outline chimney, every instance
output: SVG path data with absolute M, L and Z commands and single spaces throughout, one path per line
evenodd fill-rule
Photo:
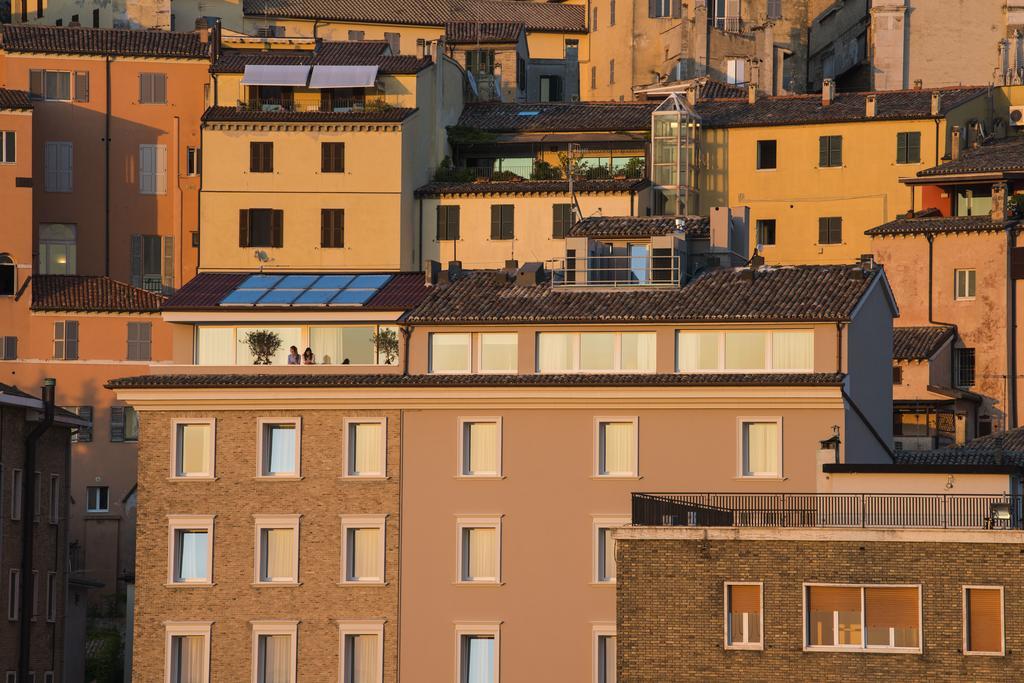
M 933 91 L 931 94 L 931 116 L 935 117 L 940 115 L 941 109 L 941 102 L 942 96 L 940 91 Z
M 441 268 L 441 264 L 437 261 L 431 260 L 427 260 L 424 264 L 425 286 L 431 286 L 437 284 L 439 275 Z
M 869 272 L 874 270 L 875 265 L 874 256 L 872 253 L 865 253 L 860 256 L 859 263 L 860 267 L 864 270 Z
M 757 99 L 757 86 L 754 82 L 747 85 L 747 98 L 748 104 L 752 105 L 756 103 Z
M 516 286 L 532 286 L 540 284 L 544 281 L 545 277 L 543 264 L 538 262 L 526 263 L 517 271 L 515 281 Z
M 866 117 L 870 118 L 874 118 L 876 115 L 877 96 L 874 94 L 870 94 L 866 96 L 865 103 L 865 113 Z
M 509 271 L 518 271 L 518 260 L 514 259 L 509 259 L 505 261 L 505 269 Z
M 1007 200 L 1008 188 L 1006 182 L 999 182 L 992 185 L 991 193 L 992 209 L 991 207 L 990 217 L 993 222 L 1004 222 L 1007 218 Z
M 416 56 L 420 59 L 424 58 L 425 54 L 426 47 L 426 43 L 425 39 L 419 38 L 416 41 Z
M 961 130 L 960 126 L 953 126 L 951 133 L 951 148 L 950 152 L 951 160 L 955 161 L 959 159 L 961 147 Z
M 835 97 L 835 84 L 834 80 L 830 78 L 823 79 L 822 90 L 822 106 L 827 106 L 831 105 Z
M 448 263 L 448 278 L 449 282 L 453 282 L 462 276 L 463 270 L 461 261 L 453 260 Z
M 923 88 L 923 80 L 919 79 L 915 79 L 913 82 L 913 89 L 916 90 L 922 90 Z
M 695 82 L 688 87 L 686 91 L 686 95 L 687 101 L 690 106 L 694 106 L 698 103 L 699 99 L 699 91 L 698 86 Z

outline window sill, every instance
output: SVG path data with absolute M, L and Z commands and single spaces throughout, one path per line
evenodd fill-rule
M 303 582 L 280 581 L 282 582 L 253 582 L 251 585 L 258 588 L 295 587 L 301 586 Z
M 351 482 L 354 481 L 386 481 L 391 479 L 391 476 L 377 475 L 343 475 L 338 476 L 338 480 Z
M 755 171 L 758 172 L 774 172 L 778 170 L 777 168 L 756 168 Z
M 214 582 L 168 582 L 163 585 L 168 588 L 210 588 L 216 585 Z
M 457 586 L 474 586 L 497 587 L 505 585 L 505 582 L 501 581 L 464 581 L 458 580 L 452 583 Z
M 1006 653 L 1004 652 L 982 652 L 964 651 L 962 654 L 965 656 L 976 656 L 999 657 L 1004 657 Z
M 590 585 L 600 587 L 610 587 L 614 588 L 617 584 L 616 580 L 606 581 L 595 581 L 591 580 Z
M 733 478 L 736 481 L 764 481 L 775 482 L 788 480 L 788 477 L 784 476 L 744 476 L 740 475 Z
M 389 585 L 389 582 L 385 581 L 339 581 L 336 585 L 343 587 L 385 587 Z
M 803 652 L 814 652 L 835 653 L 839 652 L 848 653 L 877 654 L 922 654 L 921 648 L 889 648 L 885 647 L 841 646 L 823 646 L 819 647 L 805 646 Z
M 626 481 L 643 479 L 643 477 L 639 475 L 595 475 L 591 475 L 591 479 L 596 480 Z
M 723 646 L 723 650 L 742 651 L 763 651 L 764 647 L 763 644 L 727 644 Z
M 460 474 L 452 477 L 457 480 L 502 480 L 508 477 L 505 475 L 464 475 Z
M 253 478 L 259 481 L 299 481 L 305 478 L 300 475 L 294 475 L 268 476 L 258 475 Z
M 193 477 L 175 476 L 168 477 L 168 481 L 179 482 L 195 481 L 200 482 L 206 482 L 217 481 L 220 477 L 212 476 L 197 476 Z

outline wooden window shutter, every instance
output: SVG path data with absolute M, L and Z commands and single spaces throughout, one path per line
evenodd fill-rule
M 331 164 L 331 149 L 329 143 L 321 143 L 321 172 L 330 172 Z
M 77 442 L 92 442 L 92 426 L 88 427 L 79 427 L 77 431 Z M 76 411 L 79 417 L 80 417 L 91 422 L 93 418 L 93 406 L 79 406 Z
M 681 18 L 682 14 L 682 0 L 671 0 L 672 14 L 672 18 Z
M 80 102 L 88 102 L 90 97 L 89 78 L 89 72 L 80 71 L 74 73 L 74 100 Z
M 65 327 L 64 322 L 58 321 L 54 323 L 54 348 L 53 355 L 55 359 L 63 359 L 65 352 L 64 342 L 65 334 Z
M 330 236 L 330 210 L 326 209 L 321 209 L 321 247 L 327 247 L 331 245 Z
M 460 237 L 460 206 L 454 206 L 452 207 L 448 207 L 447 218 L 447 231 L 449 239 L 458 240 Z
M 162 73 L 157 74 L 153 74 L 154 88 L 154 96 L 153 101 L 156 103 L 166 103 L 166 75 Z
M 15 336 L 3 336 L 2 358 L 5 360 L 13 360 L 17 359 L 17 344 L 18 338 Z
M 825 586 L 810 586 L 808 590 L 808 605 L 809 611 L 834 612 L 854 612 L 859 613 L 861 609 L 861 589 L 857 587 Z
M 68 360 L 77 360 L 79 356 L 78 352 L 79 332 L 79 325 L 78 321 L 69 320 L 64 322 L 65 332 L 64 343 L 65 349 L 64 358 Z
M 30 94 L 33 99 L 42 99 L 44 96 L 44 76 L 45 72 L 41 70 L 30 70 Z
M 245 209 L 241 209 L 239 212 L 240 221 L 239 222 L 239 247 L 249 247 L 251 243 L 250 216 L 249 210 Z
M 283 210 L 272 210 L 272 246 L 278 248 L 283 247 Z
M 490 239 L 495 240 L 501 239 L 501 205 L 491 205 L 491 220 Z
M 143 236 L 135 234 L 130 236 L 130 249 L 131 285 L 138 288 L 142 287 L 143 272 Z
M 966 592 L 967 608 L 967 650 L 971 652 L 990 652 L 994 653 L 1003 652 L 1002 599 L 1001 591 L 997 588 L 968 588 Z
M 170 293 L 174 287 L 174 236 L 165 236 L 162 238 L 163 250 L 162 285 L 166 293 Z
M 503 221 L 502 230 L 502 237 L 505 239 L 514 239 L 514 221 L 515 205 L 505 205 L 502 217 Z
M 263 169 L 267 172 L 272 172 L 274 168 L 274 148 L 273 143 L 268 143 L 263 146 L 264 150 Z
M 828 136 L 821 136 L 819 139 L 819 167 L 827 167 L 829 164 L 829 140 Z
M 726 16 L 730 18 L 738 18 L 740 15 L 740 0 L 726 0 Z
M 818 244 L 824 244 L 828 243 L 829 233 L 829 219 L 824 217 L 819 217 L 819 231 Z
M 729 611 L 732 613 L 746 613 L 759 614 L 761 610 L 760 586 L 756 585 L 729 585 Z
M 439 241 L 447 239 L 447 227 L 444 222 L 446 217 L 442 206 L 436 206 L 436 239 Z
M 110 409 L 110 442 L 124 442 L 125 410 L 124 406 L 112 406 Z

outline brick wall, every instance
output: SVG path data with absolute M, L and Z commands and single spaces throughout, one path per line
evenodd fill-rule
M 618 662 L 620 683 L 678 681 L 757 681 L 761 682 L 832 681 L 1005 681 L 1020 680 L 1024 647 L 1024 576 L 1019 570 L 1024 546 L 1013 544 L 890 542 L 771 541 L 646 539 L 618 541 Z M 803 652 L 802 589 L 803 582 L 922 584 L 922 654 Z M 962 585 L 1004 585 L 1006 656 L 963 656 L 962 652 Z M 764 651 L 740 651 L 723 649 L 724 618 L 723 585 L 725 581 L 764 581 Z
M 164 680 L 165 621 L 211 621 L 211 680 L 249 680 L 251 674 L 252 620 L 298 620 L 298 681 L 338 681 L 339 639 L 337 620 L 386 619 L 384 645 L 384 682 L 397 681 L 399 414 L 395 411 L 275 411 L 141 412 L 135 629 L 133 676 L 139 683 Z M 213 587 L 168 587 L 168 515 L 176 514 L 214 514 Z M 300 514 L 299 586 L 254 587 L 254 514 Z M 387 514 L 385 573 L 386 586 L 341 586 L 341 514 Z M 171 419 L 189 417 L 216 418 L 215 481 L 169 480 Z M 257 481 L 257 417 L 286 417 L 302 417 L 301 480 Z M 344 463 L 342 450 L 343 418 L 360 416 L 387 416 L 387 480 L 341 480 Z

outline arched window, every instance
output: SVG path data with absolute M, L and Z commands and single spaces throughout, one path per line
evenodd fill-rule
M 6 254 L 0 254 L 0 296 L 11 296 L 15 294 L 16 290 L 16 266 L 12 258 Z

